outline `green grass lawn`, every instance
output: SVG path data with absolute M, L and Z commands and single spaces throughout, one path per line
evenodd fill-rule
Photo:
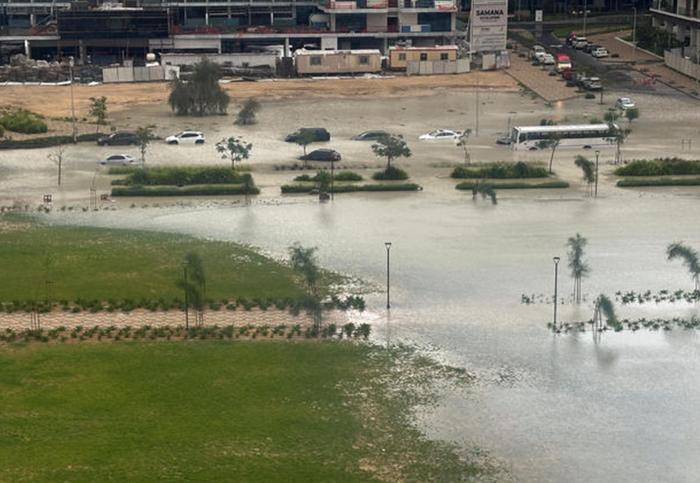
M 410 394 L 388 391 L 386 381 L 395 359 L 387 351 L 360 344 L 324 342 L 130 342 L 12 346 L 0 350 L 0 481 L 136 481 L 337 482 L 374 481 L 380 473 L 385 481 L 457 481 L 480 470 L 460 460 L 450 445 L 425 440 L 410 424 Z
M 44 299 L 47 293 L 46 280 L 50 281 L 49 290 L 51 300 L 74 300 L 78 298 L 93 300 L 149 299 L 182 297 L 182 291 L 176 287 L 175 280 L 182 276 L 182 261 L 186 252 L 195 251 L 201 256 L 207 276 L 207 297 L 218 300 L 231 297 L 262 298 L 298 298 L 302 292 L 289 267 L 261 255 L 252 250 L 233 243 L 207 241 L 184 236 L 151 232 L 75 227 L 53 227 L 24 223 L 11 223 L 5 227 L 0 222 L 0 272 L 3 281 L 0 285 L 0 301 Z

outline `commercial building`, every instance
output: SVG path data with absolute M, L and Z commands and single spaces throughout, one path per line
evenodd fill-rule
M 101 0 L 75 1 L 23 0 L 0 0 L 0 55 L 23 51 L 35 58 L 51 59 L 57 55 L 72 55 L 80 61 L 103 64 L 143 58 L 146 52 L 217 53 L 247 52 L 267 46 L 278 46 L 280 53 L 303 47 L 327 50 L 374 49 L 387 52 L 389 46 L 399 43 L 426 45 L 453 44 L 465 34 L 456 30 L 456 0 L 220 0 L 131 0 L 118 4 L 106 3 Z
M 299 75 L 334 74 L 348 74 L 377 73 L 381 71 L 382 67 L 380 50 L 370 50 L 372 49 L 345 51 L 341 50 L 309 51 L 302 49 L 296 51 L 294 55 L 296 70 Z
M 698 0 L 654 0 L 650 12 L 652 13 L 653 25 L 673 34 L 683 46 L 666 50 L 664 56 L 666 65 L 695 79 L 700 79 L 700 8 Z

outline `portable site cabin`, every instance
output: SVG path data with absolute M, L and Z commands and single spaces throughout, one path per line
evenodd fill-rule
M 409 62 L 431 62 L 438 61 L 457 62 L 458 47 L 455 45 L 440 45 L 442 46 L 424 47 L 389 47 L 389 67 L 393 70 L 406 70 Z
M 308 50 L 300 49 L 295 52 L 295 59 L 297 75 L 337 74 L 348 74 L 377 73 L 381 71 L 381 54 L 379 50 Z

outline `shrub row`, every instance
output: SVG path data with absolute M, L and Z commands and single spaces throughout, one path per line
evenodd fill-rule
M 196 185 L 183 187 L 171 186 L 140 186 L 118 187 L 112 188 L 111 196 L 118 197 L 153 197 L 176 196 L 213 196 L 236 195 L 255 195 L 259 194 L 260 190 L 254 186 L 246 188 L 244 185 Z
M 567 188 L 569 187 L 569 183 L 564 181 L 556 180 L 551 180 L 549 181 L 543 181 L 530 183 L 524 182 L 491 183 L 491 186 L 495 189 L 544 189 Z M 456 190 L 472 190 L 476 184 L 476 182 L 466 181 L 456 185 Z
M 700 160 L 688 160 L 675 158 L 668 158 L 648 160 L 635 160 L 624 166 L 620 167 L 615 170 L 615 174 L 621 176 L 654 176 L 677 175 L 700 175 Z
M 48 127 L 45 121 L 35 114 L 23 109 L 11 109 L 0 114 L 0 124 L 8 131 L 10 131 L 25 134 L 33 134 L 44 133 L 48 131 Z
M 407 191 L 418 191 L 423 190 L 419 185 L 412 183 L 405 183 L 401 184 L 385 184 L 363 185 L 348 185 L 334 186 L 334 193 L 360 192 Z M 281 190 L 282 194 L 304 193 L 309 193 L 317 191 L 316 187 L 312 185 L 282 185 Z
M 507 179 L 540 178 L 544 178 L 548 177 L 548 172 L 545 167 L 519 161 L 517 162 L 501 162 L 473 167 L 465 167 L 459 166 L 455 167 L 450 176 L 455 179 L 476 178 Z
M 221 326 L 192 326 L 186 329 L 183 325 L 154 327 L 149 325 L 138 327 L 95 326 L 88 328 L 80 326 L 70 329 L 63 326 L 52 329 L 28 329 L 16 331 L 10 328 L 0 332 L 0 342 L 9 343 L 19 343 L 60 341 L 64 343 L 91 340 L 111 340 L 115 341 L 126 340 L 220 340 L 244 338 L 252 339 L 280 337 L 290 339 L 294 337 L 315 338 L 359 338 L 368 339 L 371 332 L 371 326 L 365 323 L 361 324 L 348 323 L 340 327 L 334 324 L 325 325 L 320 330 L 315 327 L 307 327 L 303 330 L 300 324 L 293 325 L 281 324 L 274 326 L 267 325 L 255 326 L 249 324 L 237 327 L 233 325 Z
M 61 300 L 56 303 L 44 301 L 29 300 L 8 302 L 0 303 L 0 312 L 14 313 L 19 312 L 30 312 L 47 313 L 58 307 L 65 312 L 77 313 L 84 312 L 96 313 L 101 312 L 130 312 L 137 309 L 153 311 L 185 310 L 185 303 L 180 298 L 166 299 L 161 297 L 157 299 L 128 299 L 103 301 L 94 299 L 77 299 L 73 301 Z M 305 308 L 306 300 L 289 298 L 279 299 L 239 297 L 235 299 L 225 299 L 219 300 L 207 299 L 205 304 L 208 310 L 218 311 L 223 310 L 233 311 L 241 309 L 248 311 L 256 308 L 267 310 L 273 307 L 278 310 L 289 310 L 293 313 L 297 314 Z M 328 310 L 335 309 L 346 311 L 352 309 L 363 311 L 366 306 L 363 297 L 350 295 L 344 298 L 332 296 L 330 300 L 324 303 L 324 308 Z
M 700 177 L 679 178 L 663 177 L 658 178 L 648 178 L 622 179 L 617 182 L 617 187 L 644 187 L 667 186 L 700 186 Z
M 68 135 L 69 136 L 53 136 L 29 139 L 21 140 L 13 140 L 11 139 L 0 141 L 0 149 L 24 149 L 43 148 L 73 143 L 73 137 Z M 77 142 L 94 142 L 104 134 L 96 133 L 88 133 L 88 134 L 77 135 Z
M 245 176 L 251 176 L 226 167 L 155 167 L 146 169 L 138 168 L 132 168 L 127 171 L 118 172 L 113 168 L 109 169 L 109 174 L 127 174 L 126 178 L 113 184 L 149 186 L 158 185 L 172 185 L 177 186 L 223 184 L 241 184 Z
M 396 167 L 392 166 L 384 170 L 374 173 L 372 177 L 375 180 L 381 181 L 382 180 L 404 180 L 408 179 L 409 175 L 403 170 Z
M 342 171 L 334 174 L 334 181 L 362 181 L 363 177 L 356 173 L 348 171 Z M 294 178 L 294 181 L 301 182 L 318 182 L 318 175 L 311 176 L 304 174 Z

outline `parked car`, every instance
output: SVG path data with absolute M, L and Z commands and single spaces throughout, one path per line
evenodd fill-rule
M 576 49 L 578 50 L 582 50 L 588 43 L 588 41 L 586 37 L 576 37 L 576 39 L 572 42 L 572 46 Z
M 591 43 L 589 43 L 585 45 L 581 50 L 586 53 L 592 53 L 593 50 L 599 47 L 601 47 L 600 45 Z
M 572 68 L 567 68 L 562 71 L 561 74 L 564 79 L 568 81 L 575 81 L 576 79 L 576 70 Z
M 98 162 L 101 165 L 116 165 L 123 166 L 132 164 L 136 161 L 133 157 L 127 154 L 113 154 L 104 159 Z
M 530 52 L 530 57 L 533 61 L 538 63 L 542 63 L 543 58 L 546 53 L 545 48 L 539 45 L 535 45 Z
M 365 141 L 375 141 L 390 135 L 386 131 L 378 130 L 370 130 L 362 133 L 353 137 L 352 140 Z
M 184 144 L 202 144 L 206 141 L 203 133 L 196 131 L 182 131 L 182 132 L 169 136 L 165 139 L 165 143 L 173 145 Z
M 561 72 L 567 69 L 572 69 L 573 65 L 570 58 L 567 54 L 559 53 L 555 54 L 556 68 L 557 72 Z
M 553 55 L 548 53 L 545 53 L 542 57 L 540 63 L 544 65 L 553 65 L 556 63 L 555 59 Z
M 583 81 L 583 86 L 586 90 L 593 91 L 598 91 L 602 89 L 603 88 L 602 83 L 600 78 L 596 77 L 592 77 Z
M 120 132 L 116 132 L 104 137 L 102 137 L 97 140 L 97 144 L 101 146 L 105 146 L 107 145 L 111 146 L 122 145 L 138 145 L 138 139 L 135 133 L 131 132 L 122 131 Z
M 446 129 L 438 129 L 419 136 L 419 140 L 432 140 L 453 139 L 457 139 L 463 134 L 459 131 L 455 131 Z
M 608 57 L 609 53 L 606 48 L 602 47 L 596 47 L 591 53 L 592 56 L 596 58 L 601 58 Z
M 635 103 L 629 98 L 626 97 L 622 97 L 617 99 L 616 103 L 616 107 L 622 110 L 624 110 L 631 109 L 636 107 Z
M 329 141 L 331 137 L 329 132 L 324 128 L 301 128 L 296 131 L 286 136 L 285 141 L 288 142 L 297 142 L 305 133 L 309 133 L 313 140 L 312 142 L 316 142 Z
M 340 153 L 334 150 L 330 149 L 317 149 L 299 158 L 299 159 L 307 161 L 340 161 L 341 157 Z

